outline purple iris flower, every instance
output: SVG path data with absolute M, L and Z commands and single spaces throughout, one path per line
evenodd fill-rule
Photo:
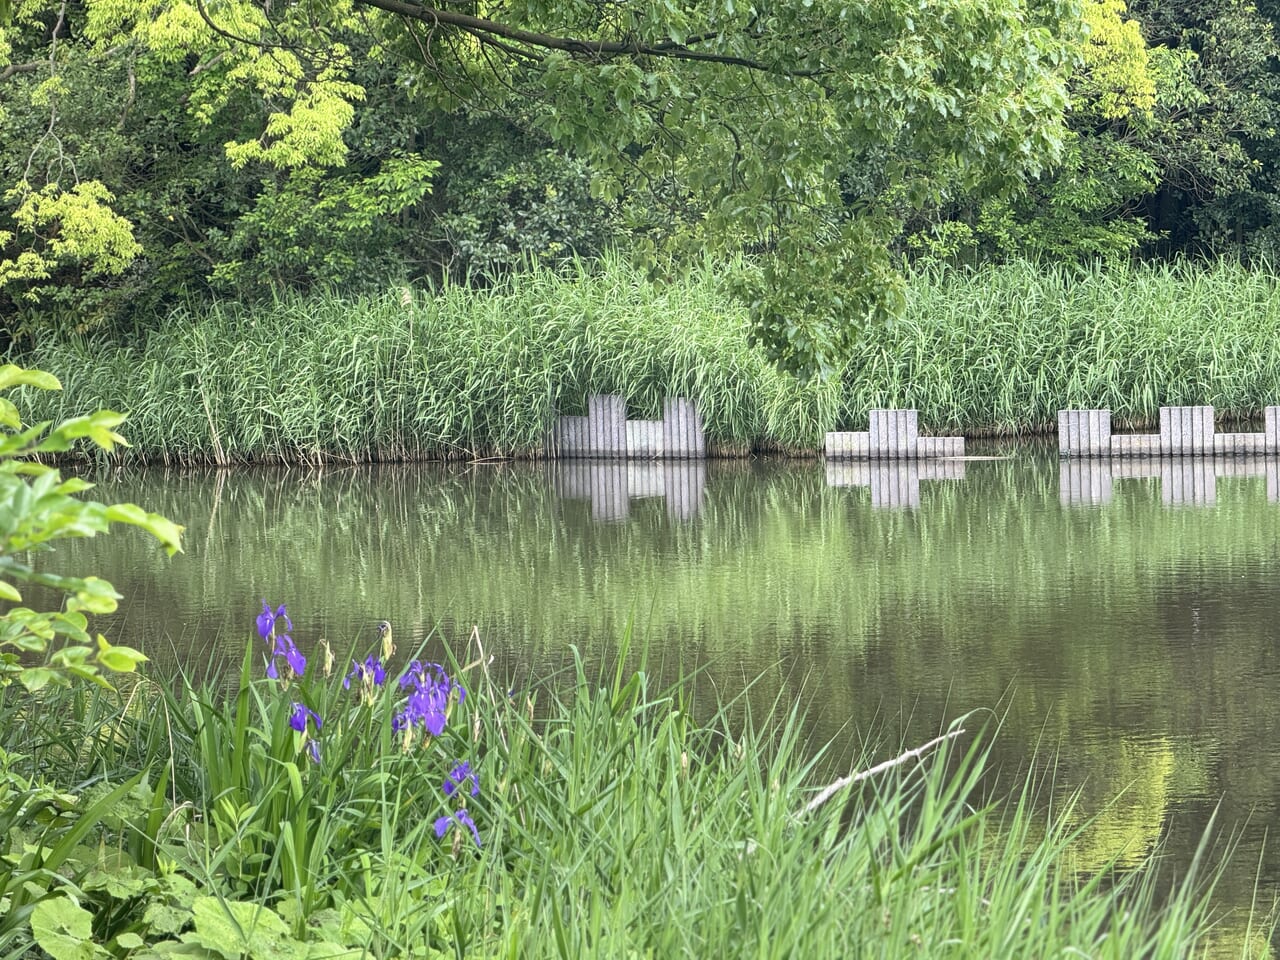
M 344 689 L 350 689 L 350 684 L 353 679 L 362 684 L 380 687 L 385 683 L 385 669 L 381 660 L 370 654 L 363 663 L 352 660 L 353 667 L 343 682 Z
M 473 820 L 465 809 L 459 809 L 456 813 L 440 817 L 434 821 L 434 829 L 438 838 L 443 838 L 451 826 L 455 823 L 470 828 L 477 847 L 481 847 L 481 839 L 477 828 Z
M 318 714 L 300 702 L 293 702 L 290 718 L 290 725 L 295 731 L 305 733 L 308 718 L 312 720 L 317 732 L 322 728 L 322 721 Z
M 319 762 L 319 754 L 318 741 L 307 733 L 307 723 L 309 718 L 313 722 L 316 733 L 320 731 L 322 724 L 320 716 L 301 702 L 293 702 L 289 721 L 290 725 L 294 730 L 303 735 L 303 741 L 313 761 Z
M 473 798 L 479 794 L 479 784 L 478 773 L 472 770 L 468 761 L 463 761 L 455 765 L 443 784 L 443 791 L 446 796 L 452 796 L 457 790 L 465 788 L 467 781 L 471 782 L 470 794 Z
M 466 692 L 464 688 L 451 679 L 443 666 L 439 663 L 414 660 L 409 664 L 405 674 L 398 680 L 402 689 L 411 685 L 420 690 L 429 687 L 437 688 L 446 696 L 454 689 L 459 690 L 459 703 L 465 700 Z
M 285 605 L 281 604 L 277 610 L 272 612 L 270 605 L 263 599 L 263 612 L 256 619 L 257 629 L 261 638 L 268 641 L 274 633 L 275 624 L 278 619 L 283 619 L 289 633 L 293 632 L 293 626 L 287 614 Z
M 465 690 L 449 677 L 443 666 L 436 663 L 413 661 L 404 676 L 399 680 L 401 688 L 410 688 L 403 710 L 393 717 L 393 730 L 404 733 L 404 749 L 408 750 L 412 743 L 414 727 L 419 725 L 432 736 L 440 736 L 444 730 L 453 691 L 457 690 L 459 703 L 465 696 Z
M 288 635 L 282 635 L 275 638 L 275 646 L 266 672 L 268 677 L 272 679 L 279 679 L 279 672 L 277 664 L 278 659 L 283 657 L 286 662 L 290 674 L 286 679 L 302 676 L 305 671 L 307 660 Z

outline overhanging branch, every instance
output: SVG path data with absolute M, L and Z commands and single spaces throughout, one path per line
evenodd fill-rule
M 454 11 L 427 6 L 407 0 L 354 0 L 359 5 L 367 6 L 430 24 L 452 26 L 483 38 L 501 38 L 511 43 L 599 59 L 630 56 L 705 62 L 739 67 L 768 73 L 799 77 L 813 76 L 823 71 L 798 71 L 750 58 L 691 49 L 688 45 L 665 42 L 659 44 L 581 39 L 541 33 Z M 718 35 L 711 33 L 694 38 L 698 41 L 713 39 Z

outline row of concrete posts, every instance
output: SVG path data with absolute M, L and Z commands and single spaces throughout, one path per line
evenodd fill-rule
M 1215 432 L 1213 406 L 1160 407 L 1158 434 L 1113 434 L 1110 409 L 1059 410 L 1058 418 L 1059 453 L 1065 458 L 1280 455 L 1280 406 L 1265 407 L 1262 432 Z M 683 398 L 665 399 L 662 420 L 627 420 L 625 399 L 617 395 L 602 394 L 589 396 L 587 416 L 559 416 L 547 435 L 546 452 L 552 458 L 649 459 L 705 459 L 707 447 L 701 416 L 694 401 Z M 824 435 L 824 456 L 829 460 L 925 460 L 964 457 L 963 436 L 920 436 L 916 409 L 875 409 L 870 412 L 867 432 L 831 432 Z
M 1062 457 L 1131 457 L 1206 456 L 1280 454 L 1280 406 L 1264 407 L 1264 428 L 1262 432 L 1236 433 L 1215 433 L 1213 406 L 1160 407 L 1158 434 L 1112 434 L 1110 409 L 1060 410 L 1058 416 L 1059 452 Z

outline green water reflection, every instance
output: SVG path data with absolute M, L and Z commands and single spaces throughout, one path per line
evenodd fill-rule
M 1175 858 L 1187 860 L 1217 805 L 1221 824 L 1245 824 L 1243 844 L 1220 892 L 1223 904 L 1248 904 L 1260 858 L 1266 896 L 1280 887 L 1280 865 L 1262 853 L 1263 835 L 1276 825 L 1280 776 L 1276 580 L 1280 565 L 1280 507 L 1267 464 L 1213 475 L 1069 476 L 1052 454 L 1018 448 L 1009 460 L 971 461 L 939 472 L 871 474 L 814 463 L 719 463 L 592 472 L 584 465 L 500 464 L 280 472 L 134 473 L 99 478 L 103 498 L 133 500 L 187 524 L 186 554 L 169 562 L 139 536 L 81 542 L 59 552 L 59 567 L 102 572 L 128 597 L 112 629 L 162 663 L 197 665 L 239 656 L 262 598 L 288 602 L 302 646 L 326 635 L 340 647 L 389 618 L 403 651 L 431 635 L 460 644 L 474 625 L 510 672 L 545 671 L 568 664 L 573 644 L 592 662 L 608 662 L 631 617 L 663 674 L 704 666 L 700 690 L 733 693 L 757 675 L 756 702 L 804 700 L 811 742 L 836 741 L 846 755 L 871 731 L 892 745 L 925 739 L 947 721 L 977 707 L 1004 713 L 997 757 L 1011 770 L 1056 759 L 1056 785 L 1083 791 L 1080 813 L 1099 819 L 1077 850 L 1082 866 L 1139 857 L 1163 837 Z

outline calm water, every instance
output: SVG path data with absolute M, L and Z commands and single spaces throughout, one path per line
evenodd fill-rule
M 1008 458 L 875 471 L 810 462 L 616 466 L 504 464 L 218 473 L 143 472 L 98 477 L 102 499 L 134 501 L 186 524 L 186 553 L 170 561 L 140 535 L 124 534 L 60 549 L 60 568 L 106 575 L 127 598 L 110 631 L 163 663 L 212 664 L 239 657 L 263 598 L 288 604 L 302 649 L 323 635 L 342 648 L 389 618 L 402 651 L 420 642 L 464 644 L 473 626 L 509 672 L 542 674 L 569 664 L 572 644 L 592 663 L 608 663 L 629 620 L 647 641 L 658 673 L 705 667 L 701 689 L 731 695 L 753 678 L 758 702 L 803 700 L 812 742 L 833 740 L 851 751 L 869 734 L 884 738 L 884 756 L 903 742 L 919 742 L 967 710 L 992 710 L 1004 716 L 996 757 L 1012 769 L 1056 758 L 1056 783 L 1083 792 L 1081 812 L 1099 819 L 1080 851 L 1086 865 L 1117 855 L 1130 862 L 1163 838 L 1176 859 L 1187 861 L 1216 807 L 1226 828 L 1243 823 L 1244 841 L 1220 894 L 1223 904 L 1247 904 L 1260 861 L 1267 902 L 1280 885 L 1280 859 L 1262 852 L 1263 834 L 1279 827 L 1280 637 L 1276 584 L 1280 558 L 1280 462 L 1126 468 L 1062 466 L 1051 452 L 1009 446 L 988 450 Z

